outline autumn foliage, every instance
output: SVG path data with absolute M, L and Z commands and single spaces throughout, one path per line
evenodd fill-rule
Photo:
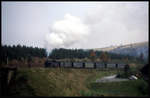
M 94 61 L 96 56 L 95 52 L 93 51 L 91 51 L 90 56 L 91 60 Z
M 108 62 L 109 58 L 106 52 L 102 52 L 100 56 L 100 58 L 104 63 Z

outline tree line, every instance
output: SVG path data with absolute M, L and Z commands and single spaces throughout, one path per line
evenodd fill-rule
M 76 58 L 81 59 L 87 58 L 93 60 L 97 59 L 98 58 L 99 58 L 104 61 L 107 61 L 111 59 L 120 59 L 118 60 L 125 59 L 129 59 L 131 60 L 136 58 L 127 55 L 123 55 L 111 53 L 99 51 L 95 51 L 88 49 L 84 50 L 86 49 L 70 49 L 60 48 L 58 49 L 53 49 L 49 55 L 48 59 L 49 58 L 54 59 L 72 59 Z M 7 61 L 7 59 L 12 60 L 14 59 L 19 60 L 25 60 L 25 59 L 29 61 L 31 61 L 31 58 L 34 57 L 41 57 L 39 58 L 47 57 L 47 54 L 46 49 L 42 48 L 34 47 L 30 47 L 18 45 L 14 46 L 16 45 L 11 46 L 9 45 L 2 45 L 1 48 L 1 59 L 5 64 Z
M 10 60 L 17 59 L 15 60 L 20 60 L 24 59 L 31 60 L 32 57 L 41 57 L 39 58 L 45 57 L 47 56 L 46 51 L 47 50 L 43 48 L 33 47 L 29 47 L 22 45 L 24 46 L 18 45 L 15 46 L 14 44 L 13 46 L 7 45 L 2 45 L 1 48 L 1 60 L 5 63 L 6 63 L 8 58 Z
M 93 60 L 97 59 L 98 58 L 103 59 L 103 61 L 107 61 L 107 59 L 121 59 L 119 60 L 123 59 L 127 59 L 126 58 L 130 59 L 134 59 L 135 58 L 128 55 L 123 55 L 111 53 L 100 51 L 95 51 L 88 49 L 90 50 L 78 49 L 68 49 L 60 48 L 58 49 L 53 49 L 51 53 L 49 54 L 49 58 L 54 59 L 63 59 L 67 58 L 65 59 L 69 58 L 71 59 L 76 58 L 80 59 L 87 58 Z

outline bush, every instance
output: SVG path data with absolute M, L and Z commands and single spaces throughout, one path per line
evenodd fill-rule
M 80 92 L 81 96 L 91 96 L 91 93 L 90 92 L 86 92 L 82 90 Z
M 123 72 L 119 72 L 117 76 L 119 78 L 127 78 L 131 76 L 132 75 L 138 75 L 136 74 L 140 75 L 140 72 L 137 68 L 131 67 L 127 70 L 125 69 Z
M 127 77 L 131 76 L 131 72 L 119 72 L 116 77 L 119 78 L 129 78 Z
M 142 94 L 147 95 L 150 93 L 147 91 L 149 91 L 148 87 L 148 83 L 146 81 L 142 80 L 138 88 L 142 93 Z

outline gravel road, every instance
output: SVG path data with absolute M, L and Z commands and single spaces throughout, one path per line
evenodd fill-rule
M 96 80 L 96 82 L 117 82 L 124 81 L 128 81 L 130 79 L 122 78 L 116 78 L 117 75 L 113 75 L 111 76 L 107 76 Z

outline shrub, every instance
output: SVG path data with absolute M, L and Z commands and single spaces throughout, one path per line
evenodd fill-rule
M 140 77 L 140 72 L 137 68 L 133 67 L 131 67 L 128 69 L 125 68 L 123 72 L 119 72 L 117 76 L 119 78 L 127 78 L 131 76 L 132 75 L 139 75 Z
M 148 83 L 146 81 L 142 80 L 138 88 L 142 93 L 142 94 L 147 95 L 150 93 L 147 91 L 149 91 L 148 87 Z

